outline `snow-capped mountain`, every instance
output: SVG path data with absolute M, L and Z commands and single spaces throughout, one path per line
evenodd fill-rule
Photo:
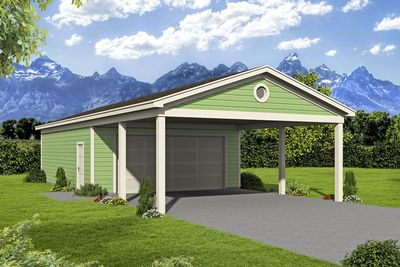
M 350 75 L 346 74 L 339 74 L 332 70 L 324 64 L 310 70 L 308 71 L 314 72 L 320 77 L 319 81 L 319 85 L 331 87 L 332 91 L 332 96 L 341 102 L 357 110 L 362 109 L 369 112 L 377 110 L 387 112 L 391 114 L 396 114 L 400 113 L 400 86 L 394 84 L 388 81 L 384 81 L 374 78 L 372 74 L 364 67 L 360 67 L 353 71 Z M 287 74 L 292 75 L 297 72 L 306 73 L 307 69 L 302 65 L 297 53 L 292 53 L 281 62 L 278 67 L 279 70 Z
M 246 64 L 238 62 L 229 67 L 221 64 L 210 70 L 201 65 L 194 63 L 184 63 L 159 78 L 152 84 L 139 81 L 132 77 L 123 75 L 113 68 L 103 74 L 96 72 L 89 76 L 83 76 L 72 73 L 69 69 L 62 66 L 44 55 L 32 62 L 30 66 L 15 65 L 15 71 L 13 75 L 7 78 L 0 78 L 0 121 L 7 119 L 18 119 L 22 117 L 33 117 L 43 121 L 54 120 L 97 107 L 153 93 L 242 71 L 247 70 Z M 334 98 L 356 109 L 363 109 L 367 111 L 380 110 L 395 114 L 400 113 L 400 87 L 388 81 L 382 81 L 374 78 L 365 67 L 358 68 L 349 75 L 336 73 L 323 64 L 310 70 L 303 66 L 297 54 L 293 52 L 279 64 L 278 69 L 289 75 L 293 75 L 296 72 L 306 73 L 312 71 L 320 76 L 319 84 L 331 87 Z

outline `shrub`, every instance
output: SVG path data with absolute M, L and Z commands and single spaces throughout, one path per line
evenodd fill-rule
M 46 183 L 46 174 L 44 170 L 37 169 L 33 169 L 28 172 L 29 173 L 25 176 L 24 181 L 24 182 L 33 183 Z
M 262 180 L 256 175 L 250 172 L 242 172 L 241 175 L 241 188 L 245 189 L 254 190 L 263 190 L 264 186 Z
M 152 208 L 153 208 L 155 200 L 154 199 L 155 192 L 154 192 L 152 179 L 148 177 L 146 177 L 141 180 L 139 192 L 140 196 L 138 201 L 138 205 L 136 213 L 138 216 L 142 216 L 145 212 Z
M 74 191 L 76 187 L 75 184 L 75 182 L 73 180 L 67 179 L 67 186 L 65 187 L 66 191 Z
M 163 258 L 159 260 L 155 260 L 151 265 L 151 267 L 191 267 L 193 266 L 192 261 L 193 263 L 193 257 L 179 256 L 177 257 Z
M 335 195 L 333 194 L 327 194 L 323 196 L 323 200 L 334 200 L 335 199 Z
M 309 196 L 310 194 L 310 192 L 309 187 L 304 184 L 302 184 L 295 180 L 291 180 L 293 181 L 289 181 L 286 185 L 286 193 L 290 195 L 301 196 Z
M 357 193 L 358 189 L 356 186 L 356 181 L 355 176 L 353 171 L 346 171 L 345 176 L 343 191 L 345 197 L 347 196 L 354 195 Z
M 65 267 L 82 266 L 102 266 L 97 262 L 91 262 L 77 265 L 71 262 L 70 262 L 54 253 L 49 250 L 43 251 L 35 251 L 31 240 L 27 234 L 31 227 L 39 223 L 39 215 L 34 215 L 32 219 L 23 221 L 11 227 L 7 227 L 2 230 L 0 234 L 0 266 L 61 266 Z
M 59 167 L 56 172 L 56 185 L 60 187 L 66 187 L 67 185 L 67 180 L 64 169 L 61 167 Z
M 265 185 L 265 191 L 271 193 L 277 193 L 279 190 L 277 185 Z
M 80 196 L 94 197 L 95 196 L 105 196 L 109 193 L 108 192 L 106 188 L 102 188 L 99 184 L 92 185 L 94 184 L 84 184 L 86 185 L 82 185 L 80 189 L 74 189 L 75 195 Z
M 309 197 L 310 195 L 310 194 L 309 190 L 308 190 L 304 188 L 297 188 L 297 189 L 293 191 L 291 195 L 294 196 L 305 196 Z
M 128 205 L 128 201 L 124 199 L 119 196 L 117 196 L 113 198 L 108 201 L 107 204 L 111 206 L 115 206 Z
M 358 266 L 386 266 L 384 267 L 396 266 L 396 267 L 400 266 L 400 247 L 395 240 L 388 240 L 382 241 L 370 240 L 365 243 L 360 245 L 354 250 L 349 254 L 347 254 L 342 262 L 343 266 L 347 267 Z
M 142 216 L 142 218 L 148 219 L 157 218 L 162 218 L 163 216 L 157 209 L 153 208 L 145 212 Z
M 344 199 L 345 202 L 362 203 L 362 199 L 356 195 L 348 195 L 350 196 L 346 196 Z
M 0 139 L 0 174 L 19 174 L 24 173 L 34 168 L 40 169 L 40 142 L 35 140 L 10 140 Z

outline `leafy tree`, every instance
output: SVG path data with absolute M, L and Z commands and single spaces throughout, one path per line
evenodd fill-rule
M 357 193 L 358 189 L 356 185 L 356 179 L 353 171 L 346 171 L 345 176 L 343 188 L 343 192 L 345 197 L 349 196 L 354 195 Z
M 331 96 L 331 89 L 328 87 L 318 85 L 318 82 L 320 78 L 316 73 L 312 72 L 306 73 L 308 74 L 304 74 L 297 72 L 296 72 L 293 77 L 297 80 L 314 89 L 328 96 Z
M 390 125 L 388 129 L 386 134 L 386 138 L 389 143 L 395 144 L 399 144 L 400 142 L 400 114 L 392 117 L 390 121 Z
M 40 124 L 36 119 L 32 118 L 22 118 L 17 122 L 15 130 L 16 134 L 19 139 L 30 139 L 33 135 L 33 137 L 37 137 L 37 135 L 39 135 L 35 129 L 35 125 L 36 126 Z
M 23 62 L 27 65 L 32 55 L 40 55 L 39 46 L 44 43 L 47 33 L 45 29 L 39 28 L 37 24 L 39 17 L 36 8 L 37 7 L 42 11 L 46 10 L 47 7 L 53 0 L 0 0 L 0 56 L 0 77 L 11 75 L 14 70 L 13 63 L 19 63 Z M 79 8 L 82 4 L 81 0 L 72 0 L 72 3 Z
M 17 122 L 15 121 L 17 120 L 7 120 L 2 122 L 1 134 L 4 138 L 9 139 L 15 139 L 16 137 L 16 131 L 15 126 Z
M 141 180 L 139 192 L 140 196 L 138 202 L 138 204 L 136 214 L 140 216 L 141 216 L 147 211 L 152 208 L 153 208 L 155 202 L 154 197 L 155 193 L 153 187 L 153 183 L 150 177 L 146 177 Z

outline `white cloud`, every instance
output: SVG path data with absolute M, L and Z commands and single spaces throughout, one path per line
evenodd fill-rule
M 76 34 L 72 34 L 70 38 L 66 40 L 65 41 L 65 45 L 69 46 L 73 46 L 78 44 L 82 39 L 82 37 Z
M 396 45 L 392 44 L 391 45 L 387 45 L 381 50 L 384 52 L 390 52 L 396 49 Z
M 369 4 L 369 0 L 349 0 L 346 4 L 346 5 L 342 7 L 342 11 L 345 12 L 360 10 Z
M 184 19 L 179 22 L 179 26 L 166 28 L 159 36 L 155 36 L 146 32 L 142 31 L 130 36 L 123 36 L 112 39 L 106 38 L 99 41 L 95 46 L 97 55 L 101 55 L 116 59 L 135 59 L 154 54 L 177 54 L 182 48 L 190 46 L 195 46 L 198 50 L 203 51 L 213 47 L 224 49 L 232 46 L 239 47 L 242 40 L 258 37 L 262 37 L 276 35 L 289 28 L 298 26 L 300 24 L 302 15 L 308 14 L 319 15 L 323 15 L 333 8 L 324 2 L 316 4 L 312 4 L 308 1 L 300 0 L 296 1 L 274 0 L 259 0 L 250 2 L 245 1 L 237 2 L 227 2 L 225 8 L 219 11 L 214 11 L 210 9 L 188 15 Z
M 71 4 L 71 0 L 62 0 L 58 8 L 58 13 L 50 17 L 45 18 L 47 21 L 59 27 L 66 25 L 72 25 L 87 26 L 94 22 L 105 21 L 111 18 L 125 18 L 132 14 L 142 15 L 145 13 L 150 12 L 163 5 L 163 3 L 168 6 L 175 8 L 187 8 L 196 9 L 203 8 L 209 5 L 211 0 L 130 0 L 93 0 L 85 2 L 82 7 L 78 8 Z
M 280 42 L 277 47 L 277 49 L 281 50 L 285 50 L 302 49 L 307 48 L 313 45 L 318 43 L 320 40 L 320 38 L 317 38 L 311 39 L 307 37 L 303 38 L 299 38 L 292 40 Z
M 369 52 L 373 55 L 377 55 L 381 53 L 387 53 L 391 52 L 396 49 L 396 45 L 392 44 L 388 45 L 378 44 L 374 44 L 369 50 Z
M 337 51 L 335 50 L 330 50 L 326 52 L 325 55 L 327 56 L 334 57 L 337 53 Z
M 383 31 L 396 30 L 400 30 L 400 17 L 396 17 L 393 15 L 381 19 L 383 20 L 378 23 L 377 23 L 375 27 L 374 26 L 374 31 Z

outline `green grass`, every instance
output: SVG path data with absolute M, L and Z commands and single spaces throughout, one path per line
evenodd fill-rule
M 150 264 L 154 260 L 160 258 L 180 255 L 193 256 L 195 266 L 334 266 L 333 264 L 253 241 L 193 224 L 167 216 L 161 219 L 145 220 L 135 216 L 135 209 L 129 206 L 111 207 L 89 202 L 58 202 L 43 195 L 52 186 L 45 184 L 22 184 L 22 176 L 13 176 L 0 176 L 0 228 L 12 225 L 36 213 L 40 214 L 41 224 L 33 228 L 31 235 L 36 249 L 42 250 L 49 249 L 61 254 L 76 262 L 83 262 L 96 260 L 107 266 L 141 266 Z
M 363 200 L 364 204 L 400 208 L 400 170 L 396 169 L 373 169 L 351 168 L 347 168 L 344 170 L 353 170 L 355 174 L 358 188 L 358 194 Z M 324 194 L 334 194 L 334 168 L 286 168 L 286 180 L 296 180 L 309 186 L 311 193 L 311 197 L 316 198 L 322 198 Z M 254 169 L 245 169 L 242 171 L 250 171 L 259 176 L 267 186 L 277 186 L 278 182 L 278 169 L 272 168 L 256 168 Z

